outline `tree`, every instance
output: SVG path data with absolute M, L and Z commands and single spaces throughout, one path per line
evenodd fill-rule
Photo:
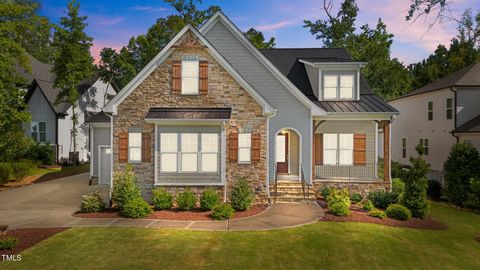
M 418 153 L 418 157 L 410 157 L 411 168 L 407 170 L 403 173 L 403 179 L 405 182 L 405 189 L 402 202 L 407 208 L 411 210 L 412 216 L 417 217 L 424 219 L 428 216 L 430 209 L 430 203 L 427 198 L 427 193 L 428 183 L 426 175 L 430 170 L 430 166 L 423 157 L 424 150 L 422 146 L 418 145 L 416 149 Z
M 432 11 L 437 10 L 437 14 L 436 14 L 434 23 L 441 17 L 446 8 L 447 8 L 448 4 L 446 0 L 410 0 L 411 3 L 409 7 L 408 12 L 406 19 L 408 21 L 413 19 L 415 22 L 419 17 L 430 14 Z
M 89 50 L 92 45 L 92 38 L 87 35 L 84 31 L 87 25 L 85 22 L 87 16 L 79 16 L 79 4 L 76 0 L 72 0 L 67 5 L 68 9 L 67 16 L 60 19 L 60 25 L 56 29 L 52 45 L 55 49 L 54 60 L 52 71 L 56 76 L 54 82 L 54 86 L 60 89 L 56 99 L 56 103 L 63 102 L 67 102 L 71 105 L 72 111 L 71 119 L 72 123 L 71 135 L 74 155 L 73 162 L 75 166 L 76 162 L 76 148 L 77 144 L 76 140 L 78 119 L 78 113 L 76 109 L 78 105 L 77 101 L 79 97 L 79 93 L 77 87 L 81 80 L 86 78 L 92 75 L 93 67 L 93 59 L 90 54 Z
M 368 24 L 361 26 L 359 34 L 356 32 L 355 21 L 359 10 L 355 0 L 346 0 L 341 4 L 336 16 L 333 15 L 333 4 L 332 0 L 324 0 L 323 10 L 327 16 L 327 20 L 319 20 L 312 22 L 306 20 L 304 27 L 309 28 L 311 33 L 318 39 L 322 41 L 323 46 L 327 48 L 345 48 L 355 61 L 363 61 L 368 62 L 368 65 L 362 69 L 362 74 L 365 78 L 375 93 L 387 99 L 395 97 L 404 94 L 410 89 L 411 81 L 411 77 L 408 71 L 398 59 L 390 57 L 393 38 L 393 34 L 388 33 L 387 28 L 381 19 L 378 20 L 376 27 L 372 29 Z
M 444 164 L 446 187 L 446 192 L 450 201 L 456 205 L 463 206 L 468 199 L 471 188 L 470 179 L 480 177 L 480 154 L 470 142 L 467 141 L 458 143 L 453 146 L 447 159 Z
M 266 41 L 264 36 L 263 33 L 251 27 L 248 31 L 243 33 L 257 49 L 271 49 L 275 47 L 275 38 L 271 37 L 268 42 Z
M 108 87 L 112 85 L 114 78 L 120 74 L 121 70 L 121 65 L 120 61 L 119 56 L 114 49 L 108 48 L 103 48 L 100 52 L 100 56 L 101 58 L 99 67 L 99 74 L 103 82 L 107 84 L 104 97 L 103 105 L 105 105 L 108 101 L 107 102 Z
M 25 110 L 26 106 L 23 100 L 24 92 L 16 86 L 24 82 L 24 79 L 19 76 L 15 67 L 21 67 L 30 72 L 30 69 L 27 54 L 21 43 L 21 37 L 23 33 L 33 31 L 34 27 L 32 22 L 35 15 L 35 8 L 29 5 L 23 5 L 13 2 L 8 2 L 2 1 L 0 4 L 0 97 L 0 161 L 8 161 L 15 160 L 22 157 L 26 152 L 32 143 L 31 139 L 27 138 L 22 130 L 22 123 L 30 121 L 30 114 Z

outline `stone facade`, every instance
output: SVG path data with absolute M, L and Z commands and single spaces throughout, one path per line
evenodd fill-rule
M 348 189 L 352 193 L 358 193 L 364 196 L 373 191 L 382 190 L 390 190 L 390 181 L 349 181 L 335 180 L 327 181 L 321 180 L 317 180 L 313 182 L 314 189 L 317 197 L 319 197 L 322 189 L 326 187 L 331 188 L 340 189 L 344 189 L 344 188 Z
M 226 160 L 226 183 L 228 191 L 236 179 L 244 177 L 250 181 L 257 194 L 257 201 L 265 202 L 267 198 L 265 192 L 266 164 L 266 117 L 263 113 L 262 108 L 209 53 L 203 46 L 192 45 L 191 38 L 192 34 L 188 32 L 176 45 L 173 51 L 164 62 L 160 65 L 127 97 L 118 105 L 117 114 L 113 118 L 113 170 L 116 171 L 125 169 L 126 163 L 119 163 L 119 133 L 126 132 L 132 128 L 151 133 L 152 143 L 152 154 L 154 150 L 154 124 L 146 123 L 144 118 L 151 107 L 166 107 L 179 108 L 183 107 L 210 108 L 231 108 L 232 112 L 230 120 L 224 126 L 226 132 L 227 144 L 226 154 L 228 158 L 228 136 L 235 128 L 240 132 L 258 132 L 261 136 L 261 150 L 260 161 L 252 164 L 240 164 Z M 208 95 L 186 95 L 174 94 L 171 89 L 172 61 L 192 56 L 208 61 Z M 132 164 L 141 187 L 143 196 L 149 201 L 151 200 L 151 192 L 154 185 L 154 155 L 153 153 L 150 162 Z M 190 188 L 198 194 L 206 186 L 198 185 Z M 170 191 L 181 190 L 184 186 L 166 187 Z M 217 187 L 219 191 L 223 191 L 223 186 Z M 186 36 L 191 36 L 185 40 Z

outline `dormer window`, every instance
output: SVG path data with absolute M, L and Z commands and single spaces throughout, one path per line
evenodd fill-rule
M 182 69 L 181 76 L 181 94 L 188 95 L 195 95 L 199 94 L 199 60 L 183 60 L 181 65 Z
M 349 100 L 354 99 L 354 88 L 355 82 L 354 84 L 355 79 L 354 75 L 323 75 L 323 100 Z

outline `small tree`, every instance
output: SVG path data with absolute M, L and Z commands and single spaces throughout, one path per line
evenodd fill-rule
M 71 105 L 72 111 L 71 119 L 72 125 L 71 136 L 74 156 L 72 165 L 76 165 L 76 153 L 77 145 L 76 140 L 78 119 L 77 102 L 80 96 L 77 87 L 81 80 L 91 76 L 93 69 L 93 59 L 90 54 L 89 50 L 92 45 L 92 38 L 85 33 L 85 29 L 87 25 L 85 22 L 87 16 L 79 16 L 79 3 L 75 0 L 68 2 L 68 17 L 62 17 L 60 21 L 60 26 L 57 26 L 52 45 L 55 49 L 54 60 L 52 71 L 56 76 L 54 82 L 54 86 L 60 89 L 56 99 L 56 103 L 65 102 Z
M 410 209 L 414 217 L 425 218 L 428 216 L 430 208 L 430 203 L 427 198 L 427 194 L 428 182 L 426 176 L 430 169 L 430 165 L 427 163 L 423 157 L 424 150 L 422 146 L 418 145 L 416 149 L 418 153 L 418 157 L 410 157 L 411 167 L 409 170 L 404 171 L 403 176 L 405 183 L 405 189 L 403 197 L 403 205 Z
M 103 106 L 108 102 L 107 98 L 108 92 L 108 87 L 112 85 L 117 76 L 121 71 L 121 67 L 119 59 L 119 55 L 114 49 L 110 48 L 103 48 L 100 52 L 100 58 L 101 56 L 100 64 L 98 67 L 100 76 L 103 82 L 107 84 L 106 90 L 104 95 Z

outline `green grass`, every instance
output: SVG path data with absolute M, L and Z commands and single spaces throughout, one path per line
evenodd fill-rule
M 323 222 L 292 229 L 252 232 L 204 232 L 166 229 L 102 228 L 77 228 L 68 230 L 53 237 L 22 253 L 22 262 L 0 263 L 0 268 L 7 269 L 480 269 L 480 244 L 474 240 L 475 235 L 480 234 L 480 215 L 455 209 L 438 203 L 432 203 L 432 216 L 448 225 L 449 229 L 440 231 L 386 227 L 380 225 L 357 223 L 339 223 Z

